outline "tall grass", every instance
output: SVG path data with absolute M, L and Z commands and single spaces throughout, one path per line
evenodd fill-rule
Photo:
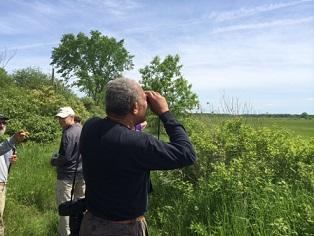
M 55 195 L 55 183 L 56 177 L 54 169 L 50 165 L 49 161 L 52 153 L 57 150 L 57 145 L 53 144 L 47 145 L 30 143 L 20 146 L 17 151 L 18 159 L 17 163 L 12 167 L 10 172 L 7 193 L 6 205 L 4 218 L 6 227 L 5 230 L 6 235 L 11 236 L 28 235 L 32 236 L 39 235 L 56 235 L 57 217 Z

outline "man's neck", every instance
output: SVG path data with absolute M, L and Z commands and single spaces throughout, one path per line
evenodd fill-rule
M 110 114 L 112 115 L 107 115 L 108 118 L 112 120 L 125 126 L 130 129 L 134 129 L 135 125 L 134 121 L 127 115 L 122 117 L 120 116 L 114 115 Z
M 64 130 L 74 125 L 76 123 L 75 122 L 67 124 L 64 128 Z

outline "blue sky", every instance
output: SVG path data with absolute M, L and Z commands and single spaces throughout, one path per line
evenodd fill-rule
M 10 72 L 31 66 L 40 68 L 44 73 L 51 73 L 50 59 L 52 48 L 57 46 L 63 34 L 83 32 L 87 34 L 92 30 L 99 30 L 105 35 L 125 40 L 125 47 L 134 57 L 135 68 L 131 71 L 126 72 L 125 76 L 138 80 L 141 78 L 138 69 L 150 63 L 153 57 L 157 55 L 163 58 L 169 54 L 179 54 L 183 65 L 182 74 L 192 85 L 192 90 L 198 94 L 203 112 L 223 112 L 226 108 L 225 104 L 239 104 L 238 112 L 265 113 L 290 113 L 299 114 L 303 112 L 314 114 L 314 0 L 193 0 L 141 0 L 56 0 L 50 1 L 20 0 L 0 0 L 0 52 L 6 51 L 7 55 L 15 55 L 5 68 Z

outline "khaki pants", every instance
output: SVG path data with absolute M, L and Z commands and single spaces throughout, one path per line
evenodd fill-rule
M 73 184 L 72 180 L 57 180 L 56 185 L 56 195 L 58 207 L 61 203 L 68 201 L 70 201 L 71 197 L 71 193 L 72 185 Z M 66 236 L 70 235 L 69 221 L 69 217 L 67 216 L 60 216 L 59 220 L 58 231 L 59 235 L 62 236 Z M 83 198 L 85 193 L 85 183 L 83 179 L 77 179 L 75 184 L 74 191 L 74 195 L 73 199 L 75 200 L 76 199 Z
M 80 236 L 148 236 L 147 225 L 145 219 L 139 221 L 133 220 L 129 222 L 120 223 L 116 221 L 111 221 L 100 218 L 93 215 L 88 211 L 84 216 L 81 226 L 80 232 Z
M 4 183 L 0 183 L 0 236 L 4 236 L 4 224 L 3 215 L 5 206 L 6 190 L 6 185 Z

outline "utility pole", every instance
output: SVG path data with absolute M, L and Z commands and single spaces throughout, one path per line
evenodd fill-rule
M 54 76 L 55 78 L 54 71 L 54 67 L 52 67 L 52 72 L 51 77 L 52 85 L 55 90 L 57 90 L 57 83 L 56 85 L 55 80 Z
M 52 85 L 54 85 L 54 68 L 52 66 L 52 73 L 51 77 Z

